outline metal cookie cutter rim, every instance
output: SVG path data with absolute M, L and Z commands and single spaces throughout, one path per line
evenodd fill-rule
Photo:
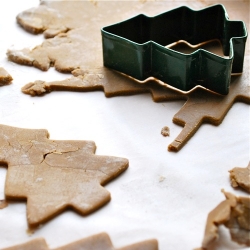
M 196 11 L 184 6 L 174 9 L 152 17 L 141 14 L 124 21 L 102 28 L 103 60 L 105 66 L 121 72 L 142 81 L 152 76 L 170 85 L 183 91 L 188 91 L 197 85 L 204 87 L 220 94 L 228 94 L 231 78 L 231 73 L 242 73 L 247 32 L 246 27 L 243 21 L 230 21 L 223 5 L 218 4 Z M 203 49 L 198 49 L 194 52 L 190 54 L 183 54 L 165 46 L 179 40 L 184 40 L 191 44 L 196 44 L 214 39 L 219 39 L 222 45 L 224 54 L 229 58 L 225 58 Z

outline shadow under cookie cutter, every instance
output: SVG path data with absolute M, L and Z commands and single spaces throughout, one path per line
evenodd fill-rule
M 145 15 L 141 14 L 125 21 L 101 28 L 102 38 L 104 66 L 121 72 L 141 81 L 145 80 L 149 77 L 154 77 L 174 87 L 183 91 L 188 91 L 199 85 L 223 95 L 228 94 L 231 80 L 231 73 L 242 73 L 246 39 L 247 41 L 247 30 L 243 21 L 230 21 L 223 5 L 218 4 L 196 11 L 184 6 L 174 9 L 153 17 L 149 17 Z M 191 44 L 199 44 L 213 39 L 218 39 L 222 45 L 223 51 L 225 58 L 203 49 L 199 49 L 190 54 L 185 54 L 174 50 L 165 46 L 180 40 L 184 40 Z

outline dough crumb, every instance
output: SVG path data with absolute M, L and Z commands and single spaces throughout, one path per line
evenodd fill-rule
M 164 137 L 166 137 L 170 135 L 170 131 L 169 127 L 166 126 L 162 128 L 161 133 Z
M 26 231 L 26 233 L 30 236 L 32 236 L 35 232 L 35 230 L 30 228 L 29 227 Z
M 166 178 L 167 177 L 161 176 L 159 178 L 159 182 L 163 182 Z

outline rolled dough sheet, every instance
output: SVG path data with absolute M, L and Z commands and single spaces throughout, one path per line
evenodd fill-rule
M 66 211 L 42 226 L 31 235 L 26 232 L 28 226 L 26 218 L 26 202 L 10 202 L 8 207 L 0 210 L 0 249 L 23 243 L 41 237 L 45 239 L 50 248 L 56 248 L 101 232 L 107 232 L 112 240 L 114 247 L 118 249 L 131 244 L 153 238 L 158 240 L 159 249 L 194 249 L 201 245 L 208 213 L 223 200 L 220 190 L 223 188 L 237 196 L 243 196 L 246 192 L 232 189 L 227 172 L 237 166 L 247 166 L 249 159 L 249 126 L 249 106 L 243 103 L 236 103 L 230 110 L 222 123 L 216 127 L 205 123 L 177 154 L 166 151 L 166 147 L 178 136 L 182 128 L 172 123 L 172 119 L 184 104 L 185 100 L 162 102 L 152 102 L 149 94 L 145 92 L 134 96 L 120 96 L 113 98 L 106 98 L 103 93 L 98 91 L 82 93 L 65 91 L 55 91 L 40 98 L 23 94 L 20 90 L 25 84 L 39 79 L 45 82 L 63 81 L 73 75 L 66 73 L 62 74 L 51 68 L 45 73 L 33 67 L 21 66 L 8 61 L 6 55 L 6 49 L 31 49 L 44 41 L 43 35 L 33 35 L 23 30 L 16 22 L 16 15 L 26 9 L 39 5 L 39 1 L 25 0 L 16 2 L 10 1 L 0 3 L 3 13 L 0 17 L 0 29 L 5 34 L 2 38 L 0 46 L 0 63 L 12 76 L 14 80 L 11 85 L 0 88 L 0 112 L 1 124 L 17 127 L 34 129 L 47 128 L 52 138 L 58 140 L 77 140 L 82 139 L 95 141 L 98 146 L 97 155 L 115 155 L 129 159 L 130 167 L 113 182 L 108 183 L 105 187 L 112 195 L 112 201 L 91 215 L 84 217 L 72 211 Z M 111 17 L 114 21 L 124 20 L 134 14 L 144 12 L 150 16 L 183 5 L 188 5 L 196 10 L 216 2 L 200 1 L 174 1 L 158 2 L 140 1 L 130 4 L 131 8 L 127 14 L 120 12 Z M 249 3 L 244 1 L 231 2 L 225 1 L 224 4 L 231 20 L 242 19 L 249 25 L 249 19 L 244 20 L 244 13 L 249 13 Z M 215 243 L 215 249 L 222 250 L 248 249 L 231 241 L 230 235 L 221 227 L 219 241 Z M 4 199 L 4 184 L 8 167 L 4 165 L 0 169 L 0 200 Z M 169 137 L 162 137 L 161 128 L 167 125 L 171 132 Z M 95 2 L 81 2 L 87 5 L 86 12 L 97 7 Z M 120 10 L 125 6 L 124 2 L 117 2 Z M 107 12 L 107 16 L 111 16 L 114 11 L 111 7 Z M 246 53 L 246 60 L 249 60 L 249 44 Z M 89 18 L 81 23 L 88 26 Z M 50 2 L 51 7 L 59 3 Z M 77 3 L 71 0 L 68 5 Z M 105 25 L 111 22 L 107 19 Z M 92 43 L 99 44 L 99 40 Z M 98 19 L 98 15 L 92 18 Z
M 114 95 L 124 95 L 144 92 L 152 92 L 154 102 L 160 100 L 154 98 L 161 86 L 161 96 L 160 101 L 167 101 L 175 99 L 180 100 L 186 99 L 187 101 L 181 110 L 174 116 L 173 120 L 175 123 L 184 127 L 182 131 L 176 139 L 168 146 L 168 150 L 173 151 L 179 151 L 197 131 L 203 123 L 210 123 L 216 125 L 220 124 L 233 104 L 238 101 L 250 103 L 249 70 L 249 61 L 246 57 L 244 70 L 241 76 L 233 76 L 231 80 L 230 93 L 226 96 L 222 96 L 200 88 L 195 89 L 189 93 L 184 94 L 164 84 L 159 87 L 157 81 L 150 81 L 150 87 L 146 84 L 133 83 L 131 79 L 115 72 L 102 67 L 102 49 L 101 44 L 100 29 L 107 23 L 111 24 L 118 21 L 113 17 L 118 18 L 117 13 L 122 12 L 124 16 L 131 14 L 131 4 L 135 6 L 133 15 L 138 14 L 137 6 L 141 6 L 141 12 L 149 12 L 149 4 L 131 3 L 126 2 L 122 4 L 115 2 L 104 3 L 100 2 L 93 6 L 93 3 L 79 2 L 48 2 L 44 1 L 41 5 L 21 12 L 17 17 L 18 23 L 28 31 L 34 33 L 44 33 L 45 37 L 56 37 L 46 40 L 40 45 L 31 50 L 26 48 L 22 50 L 9 50 L 7 53 L 9 60 L 26 65 L 32 65 L 42 70 L 46 71 L 53 65 L 59 72 L 70 72 L 75 76 L 64 81 L 50 82 L 37 81 L 26 85 L 22 88 L 23 92 L 32 95 L 41 95 L 56 90 L 70 90 L 89 91 L 100 89 L 104 91 L 106 96 Z M 223 56 L 221 45 L 214 42 L 202 44 L 191 49 L 183 43 L 179 43 L 172 48 L 188 54 L 198 48 L 202 48 Z M 164 3 L 159 3 L 154 5 L 152 9 L 157 10 L 164 7 Z M 242 5 L 241 10 L 244 15 L 243 20 L 247 20 L 247 13 Z M 113 15 L 107 16 L 108 10 L 113 10 Z M 86 20 L 90 20 L 87 26 L 85 25 Z M 140 88 L 136 86 L 141 84 Z

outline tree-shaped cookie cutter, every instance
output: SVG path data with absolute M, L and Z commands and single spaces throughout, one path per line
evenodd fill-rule
M 174 9 L 153 17 L 149 17 L 145 15 L 141 14 L 125 21 L 101 28 L 102 36 L 104 66 L 114 69 L 142 81 L 150 77 L 154 77 L 170 85 L 183 91 L 188 91 L 197 85 L 199 85 L 218 93 L 223 94 L 228 94 L 231 77 L 231 73 L 242 73 L 247 32 L 246 27 L 243 21 L 230 21 L 226 11 L 223 5 L 218 4 L 196 11 L 184 6 Z M 184 40 L 191 44 L 197 44 L 214 39 L 218 39 L 223 47 L 223 57 L 203 49 L 199 49 L 190 54 L 185 54 L 174 50 L 165 46 L 180 40 Z

